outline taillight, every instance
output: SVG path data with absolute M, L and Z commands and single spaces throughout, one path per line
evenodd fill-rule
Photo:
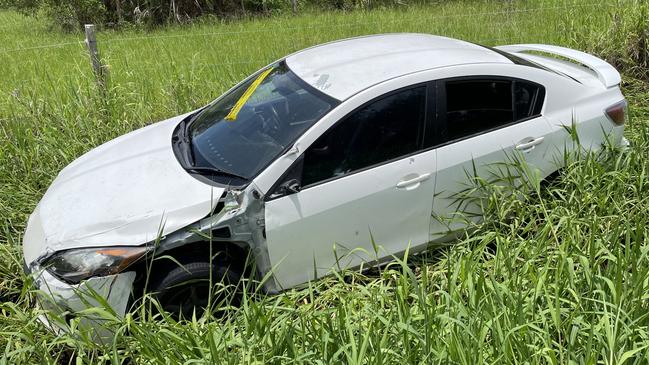
M 623 100 L 607 108 L 605 112 L 608 118 L 615 124 L 619 126 L 624 125 L 628 117 L 628 106 L 626 100 Z

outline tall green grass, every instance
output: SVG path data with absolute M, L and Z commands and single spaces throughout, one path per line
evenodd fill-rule
M 137 30 L 99 33 L 99 48 L 111 72 L 106 95 L 97 91 L 81 40 L 83 36 L 50 33 L 41 22 L 11 13 L 0 13 L 0 282 L 0 363 L 323 363 L 532 363 L 649 364 L 649 248 L 646 239 L 649 214 L 647 163 L 649 103 L 648 85 L 629 76 L 643 76 L 633 51 L 646 26 L 646 4 L 638 1 L 600 2 L 535 1 L 471 2 L 451 1 L 424 7 L 344 13 L 311 13 L 218 24 L 205 22 L 186 27 L 169 27 L 149 34 Z M 320 280 L 303 289 L 276 296 L 246 297 L 241 308 L 223 319 L 206 317 L 179 323 L 170 318 L 152 318 L 144 306 L 121 321 L 100 308 L 93 315 L 103 315 L 117 334 L 111 344 L 101 344 L 76 334 L 57 336 L 44 330 L 35 317 L 40 313 L 22 274 L 20 244 L 27 217 L 59 169 L 90 148 L 143 125 L 196 108 L 214 98 L 248 73 L 290 52 L 325 41 L 365 34 L 400 31 L 444 34 L 490 45 L 526 42 L 561 44 L 617 58 L 626 72 L 624 90 L 630 100 L 632 115 L 627 134 L 634 144 L 628 152 L 574 159 L 559 179 L 540 194 L 519 199 L 493 193 L 486 223 L 451 247 L 443 248 L 366 274 L 352 273 Z M 62 44 L 47 48 L 29 48 L 49 44 Z

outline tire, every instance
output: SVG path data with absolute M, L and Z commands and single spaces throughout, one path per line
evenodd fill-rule
M 559 178 L 561 174 L 561 170 L 560 169 L 551 173 L 547 176 L 541 181 L 541 187 L 543 188 L 547 188 L 551 186 L 555 183 L 559 181 Z
M 212 309 L 217 309 L 221 306 L 228 305 L 238 306 L 240 302 L 241 291 L 237 288 L 241 275 L 238 271 L 234 270 L 226 263 L 217 260 L 210 262 L 188 260 L 182 267 L 176 265 L 160 277 L 151 287 L 161 305 L 162 309 L 169 313 L 176 319 L 191 319 L 194 311 L 197 317 L 202 316 L 209 303 Z M 211 302 L 209 301 L 210 287 L 212 291 Z M 210 272 L 212 281 L 210 286 Z

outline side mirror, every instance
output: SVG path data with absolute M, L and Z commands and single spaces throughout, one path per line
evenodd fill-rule
M 299 192 L 301 187 L 300 184 L 297 179 L 292 179 L 285 182 L 280 186 L 280 190 L 285 194 L 288 195 L 293 194 Z

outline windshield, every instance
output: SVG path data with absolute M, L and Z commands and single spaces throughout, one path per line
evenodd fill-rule
M 257 73 L 203 110 L 193 119 L 188 129 L 196 167 L 209 167 L 228 172 L 249 179 L 255 176 L 286 149 L 303 133 L 330 110 L 338 102 L 314 89 L 296 76 L 285 64 L 281 62 Z M 220 178 L 226 183 L 225 176 Z

